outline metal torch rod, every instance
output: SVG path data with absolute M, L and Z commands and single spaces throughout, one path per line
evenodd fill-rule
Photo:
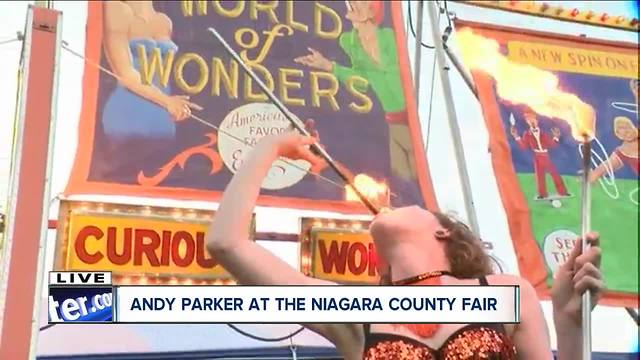
M 582 251 L 583 254 L 588 250 L 589 246 L 586 239 L 587 234 L 590 230 L 591 202 L 591 191 L 589 177 L 591 166 L 591 142 L 588 140 L 583 143 L 582 149 L 583 167 L 583 173 L 581 193 Z M 582 307 L 581 311 L 582 323 L 582 360 L 591 360 L 591 297 L 590 291 L 586 291 L 582 298 Z
M 247 75 L 251 77 L 263 92 L 278 109 L 300 133 L 306 136 L 311 136 L 302 122 L 295 117 L 288 109 L 273 93 L 241 58 L 237 52 L 232 48 L 215 28 L 209 27 L 208 31 L 214 35 L 227 51 L 240 65 Z M 336 163 L 330 155 L 319 144 L 315 143 L 311 147 L 315 153 L 324 159 L 328 164 L 345 183 L 352 188 L 362 202 L 374 215 L 380 212 L 367 197 L 354 185 L 352 181 L 343 170 L 338 167 Z

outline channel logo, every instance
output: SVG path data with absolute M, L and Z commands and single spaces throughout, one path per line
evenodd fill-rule
M 86 323 L 114 322 L 114 298 L 110 272 L 50 272 L 49 281 L 48 314 L 50 323 L 81 322 Z

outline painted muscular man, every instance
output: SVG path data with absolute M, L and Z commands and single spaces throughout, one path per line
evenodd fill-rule
M 545 175 L 550 173 L 558 195 L 569 196 L 564 183 L 549 155 L 549 149 L 555 148 L 559 144 L 560 130 L 557 128 L 553 128 L 550 135 L 539 128 L 536 114 L 530 109 L 524 109 L 524 119 L 530 127 L 520 136 L 514 126 L 511 127 L 511 133 L 520 148 L 524 150 L 530 149 L 533 154 L 535 178 L 536 180 L 538 199 L 543 199 L 548 197 Z

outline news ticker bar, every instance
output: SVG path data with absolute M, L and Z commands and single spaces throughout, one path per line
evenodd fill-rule
M 105 322 L 128 323 L 465 323 L 518 323 L 520 319 L 520 295 L 518 286 L 351 286 L 347 285 L 321 286 L 211 286 L 185 285 L 155 286 L 112 286 L 110 273 L 55 273 L 50 276 L 49 299 L 49 323 Z

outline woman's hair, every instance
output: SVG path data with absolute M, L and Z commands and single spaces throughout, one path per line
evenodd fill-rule
M 438 220 L 441 226 L 449 231 L 449 233 L 446 239 L 442 239 L 445 243 L 445 253 L 450 265 L 450 271 L 455 277 L 463 279 L 468 278 L 478 278 L 494 273 L 491 258 L 484 250 L 482 242 L 465 224 L 459 221 L 455 220 L 451 217 L 442 213 L 434 212 L 433 214 Z M 379 285 L 392 285 L 391 274 L 380 274 Z
M 445 241 L 445 252 L 450 265 L 450 270 L 452 274 L 459 278 L 477 278 L 488 275 L 493 274 L 492 262 L 490 257 L 485 251 L 482 243 L 479 237 L 474 234 L 464 223 L 455 220 L 449 216 L 441 213 L 432 213 L 438 220 L 441 226 L 449 231 L 448 237 Z

